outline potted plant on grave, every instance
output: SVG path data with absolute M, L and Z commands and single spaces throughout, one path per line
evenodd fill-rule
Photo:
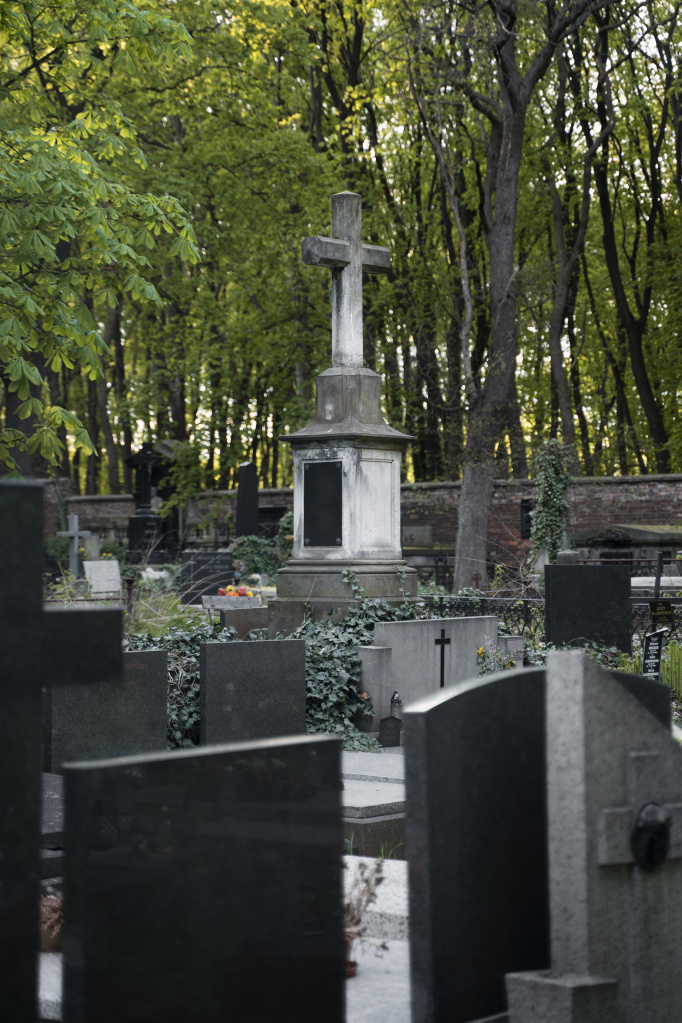
M 366 924 L 362 924 L 365 910 L 376 900 L 378 885 L 383 881 L 383 864 L 381 859 L 375 859 L 370 864 L 360 859 L 354 867 L 354 875 L 346 890 L 344 908 L 344 927 L 346 951 L 346 978 L 353 977 L 357 972 L 358 964 L 353 958 L 353 945 L 356 940 L 361 940 L 366 930 Z M 348 870 L 348 864 L 344 865 Z

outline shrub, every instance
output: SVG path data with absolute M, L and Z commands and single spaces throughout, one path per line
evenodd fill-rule
M 232 542 L 230 549 L 235 560 L 241 562 L 247 575 L 260 574 L 273 575 L 279 567 L 280 563 L 277 549 L 273 542 L 257 536 L 242 536 L 237 538 Z

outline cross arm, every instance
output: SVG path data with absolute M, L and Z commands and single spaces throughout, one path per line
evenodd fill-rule
M 350 262 L 351 255 L 349 243 L 341 240 L 320 236 L 315 236 L 302 240 L 302 261 L 308 265 L 322 266 L 331 268 L 347 266 Z
M 375 274 L 389 272 L 391 265 L 390 251 L 384 247 L 366 244 L 362 245 L 362 266 L 363 272 Z

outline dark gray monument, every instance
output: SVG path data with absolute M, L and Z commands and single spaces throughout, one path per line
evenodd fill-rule
M 253 631 L 268 630 L 269 622 L 269 613 L 266 605 L 256 607 L 248 607 L 220 610 L 220 623 L 225 628 L 234 627 L 239 639 L 245 639 Z
M 341 1023 L 344 1019 L 344 951 L 341 879 L 340 743 L 328 737 L 303 737 L 73 765 L 65 769 L 67 835 L 65 852 L 64 1019 L 93 1023 L 215 1023 L 228 1019 L 257 1023 L 280 1019 L 283 1023 Z
M 557 646 L 592 641 L 608 646 L 614 646 L 626 653 L 631 654 L 632 621 L 630 604 L 631 588 L 631 571 L 628 565 L 600 565 L 558 564 L 545 566 L 545 621 L 547 641 Z
M 0 964 L 0 1000 L 5 1023 L 25 1023 L 36 1018 L 36 984 L 41 828 L 41 686 L 90 683 L 95 679 L 111 683 L 121 678 L 121 609 L 42 610 L 43 540 L 43 489 L 41 483 L 5 481 L 0 482 L 0 700 Z
M 60 772 L 64 763 L 72 760 L 96 759 L 166 750 L 167 726 L 167 652 L 163 650 L 146 650 L 123 653 L 123 681 L 110 683 L 93 681 L 90 685 L 65 685 L 46 688 L 43 760 L 43 771 Z
M 248 535 L 260 536 L 257 468 L 254 463 L 247 461 L 239 464 L 237 502 L 236 523 L 235 533 L 237 537 Z
M 257 640 L 241 643 L 203 643 L 200 648 L 200 685 L 201 743 L 208 744 L 304 734 L 306 729 L 305 720 L 306 682 L 304 640 Z
M 472 680 L 412 704 L 404 710 L 406 758 L 406 858 L 414 866 L 410 873 L 410 929 L 413 1020 L 417 1023 L 507 1023 L 505 974 L 547 969 L 550 964 L 549 875 L 547 837 L 546 684 L 545 669 L 524 669 Z M 637 676 L 616 672 L 608 674 L 669 732 L 671 723 L 670 692 L 662 685 Z
M 223 588 L 234 581 L 233 557 L 231 552 L 218 550 L 208 551 L 187 550 L 182 552 L 181 561 L 181 604 L 201 604 L 201 596 L 216 596 L 219 588 Z

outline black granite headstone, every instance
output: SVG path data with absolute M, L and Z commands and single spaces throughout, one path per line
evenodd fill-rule
M 81 684 L 94 678 L 112 682 L 121 676 L 121 609 L 42 611 L 43 491 L 41 483 L 6 481 L 0 483 L 0 728 L 0 1002 L 5 1023 L 25 1023 L 36 1018 L 36 983 L 41 825 L 41 686 L 62 683 Z
M 642 653 L 642 673 L 644 677 L 658 681 L 660 678 L 660 674 L 663 645 L 663 637 L 669 630 L 665 628 L 654 630 L 645 634 Z
M 300 735 L 306 732 L 305 713 L 306 689 L 305 640 L 256 640 L 247 642 L 205 643 L 200 646 L 200 735 L 202 744 L 243 741 L 286 735 Z
M 304 737 L 67 766 L 65 773 L 67 835 L 65 853 L 64 996 L 65 1020 L 105 1023 L 212 1023 L 233 1018 L 241 1023 L 318 1021 L 342 1023 L 344 1016 L 344 950 L 341 879 L 340 743 L 330 737 Z
M 334 547 L 342 545 L 342 483 L 343 477 L 341 461 L 304 462 L 304 484 L 303 488 L 304 518 L 304 545 L 312 547 Z
M 630 600 L 631 592 L 631 571 L 628 565 L 601 565 L 595 566 L 571 564 L 545 566 L 545 624 L 547 641 L 557 646 L 589 641 L 615 647 L 630 655 L 632 627 Z
M 255 535 L 260 535 L 257 467 L 251 462 L 243 462 L 239 466 L 237 502 L 236 525 L 235 532 L 236 536 Z
M 218 588 L 223 588 L 234 581 L 233 554 L 228 551 L 199 551 L 190 550 L 182 552 L 181 567 L 181 604 L 201 604 L 202 595 L 212 596 L 217 595 Z
M 45 701 L 43 771 L 59 772 L 66 761 L 100 759 L 166 750 L 167 732 L 167 652 L 163 650 L 147 650 L 123 653 L 123 680 L 115 683 L 94 682 L 86 686 L 60 686 L 47 688 Z
M 403 725 L 402 720 L 392 716 L 380 720 L 379 737 L 378 741 L 381 746 L 388 747 L 395 747 L 400 746 L 400 735 Z

